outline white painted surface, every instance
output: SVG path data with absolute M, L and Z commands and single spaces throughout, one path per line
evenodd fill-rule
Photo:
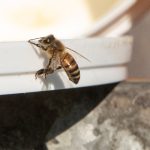
M 89 62 L 84 59 L 73 53 L 71 54 L 77 59 L 81 72 L 81 78 L 78 85 L 76 85 L 69 81 L 68 78 L 63 70 L 57 72 L 53 74 L 48 76 L 46 80 L 44 79 L 39 79 L 35 80 L 35 76 L 34 75 L 36 71 L 42 68 L 45 63 L 46 58 L 41 55 L 39 50 L 34 50 L 31 45 L 26 42 L 1 42 L 0 45 L 0 94 L 22 93 L 27 92 L 40 91 L 60 89 L 81 87 L 97 85 L 108 83 L 117 82 L 125 79 L 127 75 L 126 65 L 130 60 L 132 45 L 132 38 L 128 37 L 120 38 L 101 38 L 89 39 L 67 40 L 63 40 L 65 45 L 75 50 L 83 55 L 88 58 L 92 62 Z
M 58 72 L 48 76 L 47 79 L 35 79 L 34 73 L 29 74 L 11 75 L 1 75 L 0 78 L 0 94 L 5 94 L 22 93 L 39 91 L 43 91 L 59 89 L 64 89 L 81 87 L 97 85 L 109 83 L 118 82 L 125 79 L 127 75 L 126 67 L 112 67 L 108 68 L 98 68 L 81 70 L 81 78 L 78 84 L 76 85 L 69 81 L 67 76 L 66 76 L 65 72 L 61 71 Z
M 115 38 L 117 39 L 109 38 L 99 38 L 87 39 L 67 40 L 63 40 L 64 44 L 74 50 L 81 54 L 90 60 L 90 62 L 89 62 L 83 58 L 76 54 L 70 51 L 67 52 L 71 53 L 77 60 L 78 65 L 79 64 L 80 68 L 91 67 L 97 67 L 113 65 L 123 64 L 127 63 L 130 59 L 132 38 L 128 37 L 124 38 Z M 43 67 L 43 64 L 46 58 L 42 55 L 40 50 L 39 49 L 35 50 L 28 42 L 1 42 L 0 45 L 0 74 L 21 73 L 27 72 L 29 73 L 34 72 Z

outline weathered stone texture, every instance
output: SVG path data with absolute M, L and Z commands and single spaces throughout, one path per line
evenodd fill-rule
M 113 92 L 110 93 L 105 100 L 101 103 L 83 119 L 79 122 L 66 131 L 56 137 L 57 143 L 50 141 L 47 144 L 50 150 L 109 150 L 150 150 L 150 83 L 144 82 L 123 82 L 116 87 Z

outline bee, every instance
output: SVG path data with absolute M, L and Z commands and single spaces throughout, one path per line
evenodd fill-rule
M 35 75 L 36 78 L 40 76 L 44 76 L 46 78 L 47 75 L 52 73 L 57 70 L 63 68 L 67 75 L 70 81 L 71 81 L 75 84 L 77 84 L 79 82 L 80 78 L 80 70 L 77 63 L 73 57 L 67 50 L 71 50 L 76 53 L 85 58 L 86 59 L 85 57 L 73 50 L 67 47 L 59 40 L 54 37 L 54 35 L 49 35 L 45 37 L 36 38 L 34 39 L 30 39 L 28 42 L 33 45 L 40 48 L 43 51 L 45 51 L 49 60 L 48 64 L 47 64 L 46 68 L 41 69 L 36 72 Z M 33 41 L 36 40 L 38 39 L 38 41 L 36 42 Z

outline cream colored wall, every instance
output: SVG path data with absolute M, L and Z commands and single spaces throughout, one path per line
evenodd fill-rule
M 134 78 L 139 77 L 146 78 L 150 78 L 150 11 L 144 15 L 143 16 L 136 19 L 136 20 L 137 21 L 133 20 L 133 24 L 131 29 L 127 34 L 127 35 L 130 34 L 134 37 L 133 49 L 133 53 L 131 62 L 129 65 L 129 77 Z M 100 0 L 86 0 L 88 3 L 89 7 L 91 10 L 94 19 L 96 19 L 102 16 L 112 7 L 118 2 L 120 2 L 123 0 L 104 0 L 106 1 Z M 148 1 L 143 1 L 142 0 L 137 2 L 140 4 L 135 7 L 136 10 L 131 12 L 135 12 L 134 17 L 135 18 L 141 15 L 140 12 L 142 13 L 144 12 L 142 8 L 142 7 L 146 9 L 146 10 L 150 10 L 145 6 L 150 4 L 148 4 Z
M 132 60 L 130 64 L 129 65 L 129 77 L 139 77 L 150 78 L 150 11 L 147 13 L 142 17 L 135 23 L 134 23 L 133 27 L 129 32 L 129 34 L 133 35 L 134 39 L 133 51 Z
M 98 18 L 103 16 L 108 11 L 117 3 L 123 1 L 121 0 L 86 0 L 87 2 L 88 8 L 89 6 L 90 11 L 92 14 L 93 19 L 98 19 Z

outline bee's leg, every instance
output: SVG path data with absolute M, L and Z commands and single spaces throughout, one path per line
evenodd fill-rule
M 38 70 L 35 74 L 35 79 L 37 79 L 37 77 L 43 75 L 44 73 L 44 69 L 42 69 Z
M 45 79 L 48 74 L 52 74 L 54 71 L 51 67 L 50 68 L 46 68 L 44 74 Z
M 41 69 L 36 72 L 35 76 L 36 80 L 38 76 L 40 76 L 44 75 L 45 79 L 47 75 L 53 73 L 55 71 L 53 69 L 49 67 L 50 68 Z M 59 66 L 55 69 L 58 70 L 62 68 L 63 67 Z M 47 67 L 48 67 L 48 66 L 47 65 Z
M 59 66 L 55 69 L 58 70 L 62 68 L 63 67 Z
M 47 69 L 42 69 L 38 70 L 35 74 L 35 76 L 36 80 L 38 76 L 44 76 L 46 79 L 46 75 L 49 74 L 53 73 L 55 71 L 51 68 L 45 68 Z
M 38 75 L 39 76 L 44 75 L 44 76 L 46 79 L 46 75 L 54 72 L 54 70 L 52 70 L 51 66 L 50 68 L 51 60 L 50 58 L 48 64 L 45 69 L 41 69 L 36 72 L 35 77 L 36 79 Z

